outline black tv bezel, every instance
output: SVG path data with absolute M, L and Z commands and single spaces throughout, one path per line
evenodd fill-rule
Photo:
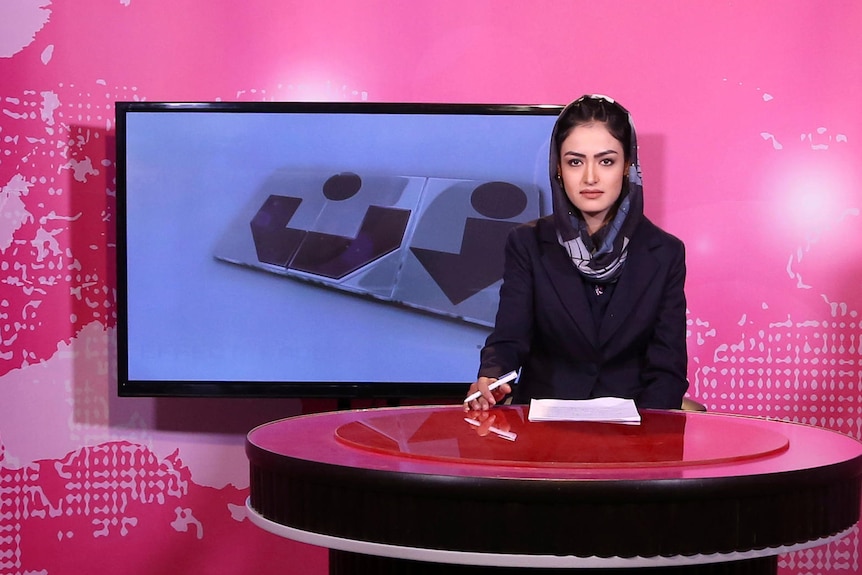
M 126 157 L 127 114 L 144 112 L 223 113 L 303 113 L 466 115 L 530 115 L 557 116 L 564 107 L 560 105 L 528 104 L 368 102 L 167 101 L 115 101 L 116 201 L 116 244 L 117 296 L 116 359 L 117 389 L 119 397 L 291 398 L 370 399 L 396 400 L 436 399 L 442 400 L 463 398 L 468 382 L 443 383 L 323 381 L 284 381 L 130 380 L 128 360 L 127 250 Z

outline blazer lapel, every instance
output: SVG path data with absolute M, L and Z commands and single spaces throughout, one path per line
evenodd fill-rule
M 621 276 L 606 310 L 599 330 L 598 341 L 600 346 L 604 346 L 624 323 L 635 308 L 645 287 L 649 284 L 656 273 L 658 268 L 658 264 L 651 252 L 649 238 L 637 237 L 630 244 L 631 251 L 629 253 L 626 268 Z
M 560 246 L 555 237 L 548 239 L 543 233 L 543 250 L 542 263 L 546 270 L 559 299 L 562 303 L 564 309 L 572 318 L 576 326 L 583 334 L 585 338 L 595 347 L 598 337 L 598 333 L 590 309 L 586 295 L 583 280 L 568 257 L 564 249 Z

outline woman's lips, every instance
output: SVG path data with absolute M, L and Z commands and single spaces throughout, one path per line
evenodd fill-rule
M 600 197 L 604 193 L 600 190 L 589 189 L 580 191 L 580 195 L 586 198 L 591 199 L 595 199 Z

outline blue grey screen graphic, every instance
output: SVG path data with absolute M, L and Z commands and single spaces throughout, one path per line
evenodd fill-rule
M 129 380 L 146 381 L 315 382 L 469 382 L 475 377 L 479 349 L 493 326 L 503 265 L 503 248 L 509 229 L 550 212 L 547 176 L 548 141 L 554 118 L 552 114 L 305 112 L 277 113 L 234 113 L 227 111 L 166 110 L 127 113 L 125 120 L 126 286 Z

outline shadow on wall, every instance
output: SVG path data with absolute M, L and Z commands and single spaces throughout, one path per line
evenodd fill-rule
M 281 398 L 275 399 L 249 398 L 156 398 L 154 412 L 155 416 L 154 427 L 159 430 L 196 433 L 245 434 L 258 425 L 300 414 L 302 410 L 302 400 Z
M 68 216 L 69 237 L 65 241 L 68 272 L 68 303 L 63 302 L 63 308 L 68 310 L 68 324 L 71 331 L 72 370 L 71 387 L 73 418 L 75 423 L 86 426 L 100 426 L 109 423 L 111 398 L 116 392 L 116 343 L 115 339 L 116 307 L 115 155 L 115 137 L 112 131 L 72 123 L 68 128 L 68 135 L 65 164 L 57 166 L 57 172 L 67 180 L 59 184 L 60 189 L 68 189 L 65 199 L 69 206 L 58 206 L 57 212 Z
M 647 217 L 662 229 L 666 225 L 668 208 L 666 200 L 667 194 L 665 172 L 666 155 L 665 150 L 665 138 L 657 134 L 638 134 L 638 153 L 642 171 L 644 190 L 644 210 Z

